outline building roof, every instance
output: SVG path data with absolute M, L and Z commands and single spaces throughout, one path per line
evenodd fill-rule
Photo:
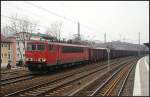
M 3 39 L 5 40 L 1 40 L 1 43 L 14 43 L 9 39 Z
M 5 36 L 1 34 L 1 42 L 4 43 L 12 43 L 11 39 L 10 38 L 6 38 Z
M 38 36 L 43 38 L 44 39 L 52 40 L 56 39 L 56 38 L 50 35 L 45 34 L 41 33 L 30 33 L 32 37 L 33 36 Z
M 30 43 L 46 43 L 55 45 L 68 46 L 72 46 L 85 47 L 89 47 L 85 45 L 73 44 L 63 43 L 57 42 L 45 41 L 41 41 L 31 40 L 27 42 Z
M 5 37 L 2 33 L 1 35 L 1 40 L 4 40 L 5 38 Z

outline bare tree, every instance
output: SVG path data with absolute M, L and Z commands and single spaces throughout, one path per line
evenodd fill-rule
M 15 16 L 10 17 L 12 18 L 10 22 L 10 26 L 14 31 L 14 33 L 23 32 L 27 32 L 31 33 L 36 30 L 37 25 L 38 24 L 34 22 L 34 23 L 27 18 L 25 17 L 19 18 L 17 15 Z
M 72 42 L 78 44 L 84 43 L 83 42 L 83 41 L 81 37 L 82 37 L 81 34 L 79 38 L 78 34 L 73 34 L 72 37 Z
M 4 36 L 8 36 L 8 33 L 10 36 L 11 32 L 13 32 L 8 25 L 3 26 L 5 27 L 1 27 L 1 32 Z
M 56 22 L 54 22 L 50 25 L 51 26 L 47 28 L 46 31 L 48 34 L 52 36 L 58 38 L 56 39 L 60 41 L 60 36 L 62 24 L 62 22 L 54 21 Z
M 11 16 L 11 19 L 9 25 L 8 25 L 3 28 L 5 34 L 6 33 L 11 33 L 15 35 L 17 39 L 18 40 L 22 42 L 23 46 L 24 47 L 20 47 L 18 49 L 20 53 L 22 61 L 23 59 L 23 55 L 21 51 L 21 48 L 23 48 L 25 50 L 26 45 L 26 41 L 29 40 L 30 40 L 31 35 L 29 34 L 35 31 L 37 26 L 37 23 L 34 22 L 34 23 L 29 20 L 29 19 L 24 17 L 20 18 L 16 15 L 12 15 L 14 16 Z M 20 46 L 19 44 L 18 46 Z M 21 34 L 18 34 L 19 33 Z
M 23 32 L 22 35 L 17 34 L 18 36 L 17 37 L 21 40 L 24 45 L 25 48 L 25 44 L 26 38 L 25 33 L 31 33 L 36 30 L 37 24 L 36 23 L 32 23 L 29 19 L 25 18 L 18 18 L 17 15 L 16 16 L 12 16 L 13 19 L 12 19 L 10 23 L 9 28 L 12 29 L 14 34 L 21 32 Z

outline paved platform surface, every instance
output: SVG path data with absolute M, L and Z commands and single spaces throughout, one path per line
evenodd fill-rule
M 146 57 L 141 58 L 137 63 L 136 67 L 135 76 L 134 85 L 133 96 L 149 96 L 149 56 L 144 56 Z

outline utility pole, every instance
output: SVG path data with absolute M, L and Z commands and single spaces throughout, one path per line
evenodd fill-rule
M 140 32 L 138 33 L 139 35 L 137 36 L 139 36 L 138 40 L 139 42 L 139 46 L 138 55 L 140 58 Z
M 62 25 L 60 22 L 59 27 L 59 43 L 61 40 L 60 33 Z
M 60 41 L 60 29 L 59 31 L 59 43 Z
M 121 41 L 121 33 L 120 35 L 120 43 Z
M 106 33 L 105 31 L 104 38 L 104 43 L 106 43 Z
M 80 23 L 78 21 L 78 40 L 80 40 Z
M 108 64 L 107 62 L 108 68 L 108 73 L 110 70 L 110 49 L 108 45 L 107 47 L 107 52 L 108 56 L 107 54 L 108 58 Z
M 125 38 L 124 36 L 123 41 L 125 44 Z

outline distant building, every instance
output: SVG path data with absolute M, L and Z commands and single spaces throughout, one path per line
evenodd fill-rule
M 31 36 L 30 33 L 26 32 L 20 32 L 15 34 L 14 35 L 15 39 L 16 37 L 16 62 L 19 63 L 19 61 L 23 61 L 24 63 L 25 59 L 25 51 L 28 39 L 29 41 Z
M 144 43 L 144 45 L 145 45 L 149 48 L 150 48 L 150 44 L 148 43 Z
M 46 34 L 38 33 L 31 33 L 31 37 L 30 40 L 52 40 L 57 41 L 57 38 L 51 36 Z
M 21 32 L 17 33 L 13 35 L 16 39 L 16 55 L 17 53 L 16 58 L 17 63 L 19 63 L 21 61 L 25 62 L 25 50 L 27 46 L 27 41 L 32 40 L 37 40 L 50 39 L 54 39 L 52 37 L 46 34 L 36 33 Z
M 1 67 L 4 68 L 2 67 L 7 67 L 8 63 L 10 63 L 11 67 L 15 67 L 16 65 L 16 45 L 15 38 L 11 37 L 9 38 L 5 38 L 2 34 L 1 36 Z
M 104 47 L 104 48 L 108 46 L 108 47 L 112 49 L 125 50 L 136 50 L 136 51 L 140 49 L 140 50 L 144 50 L 147 51 L 148 49 L 146 46 L 142 45 L 141 44 L 139 48 L 139 44 L 134 44 L 125 42 L 115 41 L 111 41 L 113 42 L 100 43 L 95 46 L 100 47 Z

